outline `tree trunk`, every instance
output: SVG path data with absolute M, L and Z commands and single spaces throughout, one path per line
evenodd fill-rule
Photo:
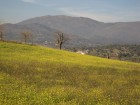
M 1 40 L 0 38 L 1 42 L 3 39 L 3 34 L 4 33 L 0 32 L 0 36 Z
M 59 44 L 59 48 L 61 51 L 62 47 L 62 43 Z

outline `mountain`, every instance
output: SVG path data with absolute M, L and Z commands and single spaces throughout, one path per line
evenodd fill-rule
M 55 43 L 56 37 L 56 32 L 59 31 L 63 32 L 65 36 L 69 38 L 66 45 L 69 46 L 90 46 L 98 44 L 140 44 L 140 22 L 123 22 L 111 23 L 107 23 L 101 22 L 87 18 L 81 17 L 74 17 L 59 15 L 55 16 L 47 16 L 37 17 L 20 22 L 16 24 L 5 24 L 4 26 L 5 28 L 5 32 L 7 39 L 17 40 L 21 40 L 22 39 L 20 33 L 25 30 L 29 30 L 34 34 L 34 38 L 33 39 L 35 43 L 43 44 L 46 42 Z

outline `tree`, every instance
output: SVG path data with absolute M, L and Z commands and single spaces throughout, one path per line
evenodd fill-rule
M 3 25 L 0 24 L 0 39 L 2 42 L 3 38 L 4 29 Z
M 62 45 L 64 42 L 64 34 L 60 32 L 57 32 L 57 38 L 56 43 L 59 47 L 60 51 L 62 47 Z
M 23 38 L 25 43 L 27 43 L 28 40 L 31 40 L 32 34 L 32 33 L 28 31 L 25 31 L 20 34 L 24 37 Z

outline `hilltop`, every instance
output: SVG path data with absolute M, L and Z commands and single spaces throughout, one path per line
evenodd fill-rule
M 125 62 L 121 61 L 104 59 L 104 58 L 97 57 L 86 55 L 82 55 L 71 52 L 38 46 L 33 45 L 10 43 L 12 42 L 0 42 L 0 94 L 1 92 L 0 99 L 0 104 L 6 105 L 4 104 L 17 105 L 17 104 L 24 105 L 34 104 L 51 105 L 121 105 L 119 104 L 128 105 L 136 105 L 140 104 L 140 78 L 139 80 L 140 74 L 140 64 L 138 63 Z

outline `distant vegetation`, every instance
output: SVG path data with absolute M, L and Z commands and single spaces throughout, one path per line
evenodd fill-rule
M 86 47 L 86 46 L 75 48 L 66 48 L 66 50 L 69 50 L 75 52 L 81 51 L 82 52 L 89 55 L 96 56 L 104 58 L 119 60 L 124 61 L 139 62 L 140 62 L 140 45 L 136 45 L 136 44 L 134 45 L 103 45 L 92 47 Z
M 22 44 L 17 44 L 9 42 L 0 42 L 0 104 L 3 105 L 140 105 L 140 64 L 107 59 L 85 55 L 82 55 L 70 52 L 37 46 L 34 46 Z
M 140 62 L 140 45 L 109 45 L 107 46 L 99 46 L 91 48 L 89 48 L 89 54 L 92 55 L 111 59 L 116 59 L 126 61 Z

